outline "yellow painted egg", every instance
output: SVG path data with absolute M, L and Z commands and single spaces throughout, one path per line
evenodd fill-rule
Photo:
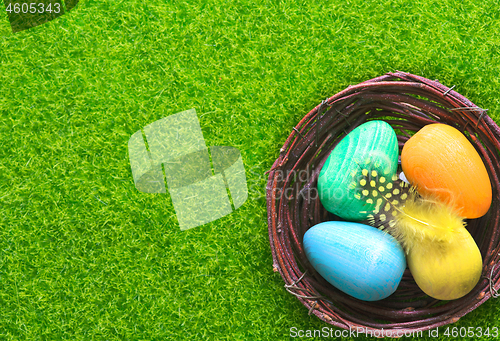
M 417 243 L 411 248 L 407 254 L 407 258 L 408 266 L 419 288 L 431 297 L 441 300 L 453 300 L 462 297 L 470 292 L 476 285 L 481 277 L 482 267 L 482 259 L 481 254 L 473 238 L 465 228 L 454 230 L 454 237 L 452 242 L 445 241 L 441 242 L 434 240 Z
M 433 197 L 452 206 L 457 214 L 465 218 L 478 218 L 487 213 L 492 201 L 492 189 L 490 179 L 484 163 L 475 148 L 461 132 L 455 128 L 445 124 L 430 124 L 422 128 L 405 143 L 401 155 L 402 168 L 406 177 L 412 185 L 416 187 L 420 194 Z

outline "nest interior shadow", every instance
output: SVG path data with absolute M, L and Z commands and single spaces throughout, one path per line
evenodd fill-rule
M 297 297 L 310 312 L 324 321 L 344 329 L 363 327 L 367 330 L 396 329 L 409 332 L 426 330 L 453 323 L 492 297 L 496 297 L 500 282 L 499 250 L 500 230 L 499 183 L 500 165 L 500 129 L 484 109 L 480 108 L 454 90 L 443 85 L 438 82 L 404 72 L 392 72 L 347 88 L 321 103 L 308 113 L 294 128 L 281 150 L 278 158 L 270 169 L 266 192 L 267 197 L 268 225 L 274 270 L 279 272 L 284 280 L 286 290 Z M 360 301 L 336 289 L 320 276 L 307 260 L 302 244 L 303 235 L 311 227 L 323 221 L 342 220 L 326 211 L 321 204 L 316 189 L 319 173 L 330 152 L 343 137 L 362 123 L 374 119 L 385 120 L 396 130 L 400 152 L 404 144 L 411 136 L 425 125 L 435 123 L 445 123 L 462 131 L 478 152 L 486 167 L 492 184 L 493 198 L 490 209 L 487 214 L 478 219 L 467 220 L 467 228 L 480 248 L 483 259 L 483 270 L 481 279 L 474 289 L 464 297 L 451 301 L 439 301 L 424 294 L 418 287 L 407 268 L 396 292 L 384 300 L 373 302 Z

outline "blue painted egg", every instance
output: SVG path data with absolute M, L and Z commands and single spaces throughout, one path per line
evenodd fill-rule
M 394 293 L 400 282 L 406 266 L 406 261 L 403 249 L 397 241 L 389 234 L 371 226 L 353 222 L 329 221 L 312 226 L 304 235 L 303 244 L 307 258 L 320 275 L 331 284 L 340 290 L 356 298 L 366 301 L 374 301 L 383 299 Z

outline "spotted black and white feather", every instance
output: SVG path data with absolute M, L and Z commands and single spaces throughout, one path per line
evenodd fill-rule
M 428 242 L 448 243 L 452 242 L 454 238 L 465 225 L 464 221 L 452 210 L 450 206 L 433 198 L 424 198 L 419 195 L 416 188 L 401 180 L 396 175 L 389 179 L 379 175 L 377 171 L 363 168 L 360 176 L 356 178 L 359 198 L 372 206 L 375 202 L 375 208 L 368 212 L 368 223 L 393 235 L 403 246 L 407 252 L 416 243 Z

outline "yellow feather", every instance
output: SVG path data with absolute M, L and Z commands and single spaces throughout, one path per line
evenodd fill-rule
M 420 198 L 413 188 L 409 193 L 407 199 L 396 205 L 391 204 L 397 213 L 393 218 L 395 223 L 393 227 L 387 227 L 387 231 L 393 235 L 403 246 L 407 252 L 412 248 L 415 243 L 437 242 L 446 243 L 451 243 L 461 234 L 465 224 L 462 218 L 457 215 L 449 206 L 435 200 Z

